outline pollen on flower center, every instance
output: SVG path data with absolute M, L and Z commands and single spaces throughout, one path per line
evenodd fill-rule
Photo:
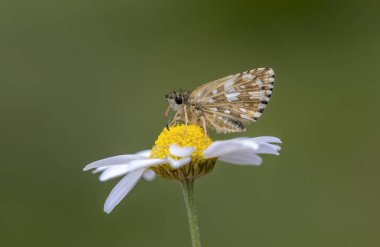
M 208 136 L 204 134 L 203 130 L 199 126 L 195 125 L 186 125 L 186 129 L 184 125 L 179 125 L 177 126 L 172 126 L 169 130 L 165 128 L 159 135 L 151 152 L 151 158 L 165 158 L 169 156 L 173 158 L 178 158 L 171 155 L 169 151 L 170 145 L 174 144 L 181 147 L 194 147 L 195 149 L 194 153 L 192 154 L 192 158 L 203 158 L 202 154 L 205 149 L 213 142 Z
M 150 168 L 163 178 L 172 179 L 192 179 L 203 175 L 211 171 L 215 165 L 216 159 L 206 159 L 202 156 L 204 151 L 213 141 L 203 132 L 202 128 L 197 125 L 178 125 L 176 126 L 171 126 L 169 130 L 165 128 L 158 137 L 151 151 L 150 158 L 156 158 L 163 159 L 169 157 L 175 159 L 181 158 L 172 155 L 169 150 L 171 145 L 176 145 L 180 147 L 192 147 L 196 150 L 191 155 L 191 161 L 188 165 L 175 169 L 171 167 L 167 164 L 154 166 Z

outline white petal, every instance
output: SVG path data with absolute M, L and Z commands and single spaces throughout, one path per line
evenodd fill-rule
M 262 158 L 255 154 L 251 152 L 235 152 L 237 153 L 232 153 L 219 157 L 219 160 L 229 163 L 239 165 L 260 165 L 262 162 Z
M 282 143 L 280 139 L 276 137 L 268 136 L 263 136 L 259 137 L 251 138 L 251 140 L 258 141 L 267 142 L 271 143 L 269 142 L 278 143 Z
M 257 141 L 250 139 L 246 140 L 243 140 L 243 142 L 250 142 L 256 144 L 254 145 L 258 145 L 258 149 L 253 152 L 257 153 L 268 154 L 273 154 L 278 155 L 278 151 L 282 148 L 280 146 L 261 141 Z
M 104 170 L 100 176 L 99 175 L 99 180 L 103 182 L 123 175 L 127 174 L 129 170 L 128 165 L 120 165 L 118 166 L 108 167 L 105 171 Z
M 149 156 L 151 152 L 151 150 L 144 150 L 140 151 L 134 154 L 139 155 L 146 157 L 150 157 Z
M 169 151 L 173 156 L 182 157 L 186 157 L 191 155 L 195 150 L 195 148 L 193 147 L 180 147 L 174 144 L 170 145 Z
M 128 163 L 128 172 L 131 172 L 137 169 L 143 168 L 147 168 L 154 165 L 164 164 L 168 163 L 168 160 L 166 159 L 146 159 L 144 160 L 135 160 Z
M 113 189 L 107 199 L 104 206 L 104 210 L 106 213 L 110 213 L 120 202 L 131 190 L 136 184 L 139 180 L 143 174 L 145 170 L 144 168 L 136 170 L 134 172 L 128 173 L 125 177 L 121 179 L 118 183 Z
M 102 173 L 99 178 L 99 180 L 103 182 L 126 174 L 142 168 L 147 168 L 151 166 L 156 165 L 168 163 L 168 159 L 149 159 L 145 158 L 144 160 L 134 160 L 127 162 L 123 165 L 119 165 L 103 167 L 96 168 L 95 171 L 98 172 L 102 171 Z
M 258 148 L 257 153 L 266 154 L 270 154 L 279 155 L 278 151 L 281 149 L 279 146 L 267 143 L 262 142 L 258 142 L 259 146 L 259 150 Z
M 148 181 L 151 181 L 155 179 L 156 175 L 156 173 L 151 170 L 149 170 L 149 169 L 145 171 L 143 175 L 143 178 Z
M 139 155 L 118 155 L 120 156 L 116 156 L 108 158 L 107 158 L 97 161 L 94 162 L 86 166 L 83 170 L 86 171 L 95 168 L 107 166 L 122 165 L 133 160 L 146 159 L 146 157 Z
M 92 173 L 95 174 L 103 171 L 109 168 L 110 167 L 104 166 L 106 167 L 99 167 L 93 170 Z
M 281 149 L 280 146 L 269 143 L 270 142 L 281 143 L 279 138 L 267 136 L 251 138 L 240 137 L 225 141 L 218 141 L 213 143 L 205 150 L 203 154 L 205 158 L 215 157 L 222 161 L 234 164 L 243 165 L 259 165 L 262 163 L 262 159 L 256 154 L 273 154 L 278 155 L 278 151 Z
M 248 141 L 248 139 L 242 138 L 235 138 L 237 139 L 233 139 L 225 141 L 216 141 L 214 142 L 204 151 L 203 156 L 206 158 L 218 157 L 224 155 L 244 150 L 250 150 L 254 152 L 255 151 L 260 147 L 257 143 Z
M 191 159 L 190 157 L 186 157 L 178 160 L 175 160 L 170 157 L 167 158 L 168 161 L 171 166 L 172 167 L 176 169 L 181 167 L 182 166 L 187 164 L 190 163 Z

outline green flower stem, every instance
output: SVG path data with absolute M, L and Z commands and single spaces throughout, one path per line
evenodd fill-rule
M 195 204 L 194 200 L 193 187 L 194 180 L 184 180 L 179 183 L 181 183 L 182 191 L 183 193 L 186 206 L 191 236 L 192 242 L 192 246 L 195 247 L 199 247 L 201 246 L 199 229 L 197 221 L 197 216 Z

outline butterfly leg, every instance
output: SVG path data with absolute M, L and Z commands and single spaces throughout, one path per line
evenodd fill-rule
M 200 118 L 201 120 L 203 129 L 206 136 L 208 136 L 208 134 L 206 126 L 206 121 L 204 116 L 201 116 Z
M 188 120 L 187 109 L 186 104 L 183 108 L 185 120 L 185 125 L 184 129 L 185 135 L 186 133 L 188 122 Z
M 169 126 L 171 126 L 177 121 L 178 117 L 176 116 L 178 116 L 178 112 L 176 112 L 176 113 L 173 118 L 174 119 L 170 122 Z

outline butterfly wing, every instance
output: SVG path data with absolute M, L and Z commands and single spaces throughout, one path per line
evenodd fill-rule
M 262 114 L 269 101 L 272 94 L 274 81 L 274 73 L 272 69 L 268 68 L 260 68 L 233 75 L 231 75 L 205 84 L 195 89 L 190 95 L 189 102 L 201 110 L 208 124 L 219 132 L 239 132 L 246 131 L 242 122 L 255 122 Z

